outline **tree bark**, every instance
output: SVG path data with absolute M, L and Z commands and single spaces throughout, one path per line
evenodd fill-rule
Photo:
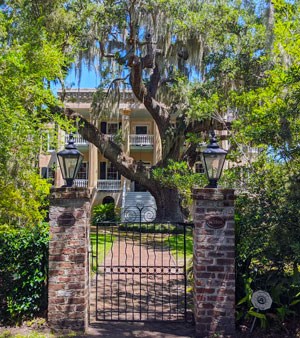
M 114 143 L 91 123 L 79 114 L 74 112 L 71 110 L 66 110 L 65 113 L 70 119 L 76 120 L 80 120 L 78 131 L 88 141 L 94 144 L 106 158 L 114 164 L 121 175 L 142 185 L 152 194 L 155 199 L 157 207 L 157 216 L 156 221 L 163 222 L 173 221 L 178 222 L 183 221 L 183 214 L 180 205 L 180 197 L 177 190 L 164 187 L 159 182 L 148 176 L 147 171 L 137 171 L 137 164 L 134 159 L 122 152 L 122 149 Z
M 153 185 L 157 187 L 148 191 L 154 196 L 156 202 L 157 208 L 156 222 L 182 222 L 184 219 L 180 204 L 180 198 L 179 194 L 177 190 L 164 187 L 160 186 Z

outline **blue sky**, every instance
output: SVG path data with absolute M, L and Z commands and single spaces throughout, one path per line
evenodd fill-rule
M 66 88 L 70 88 L 75 89 L 79 87 L 80 88 L 96 88 L 99 84 L 100 83 L 99 76 L 97 76 L 96 72 L 92 70 L 89 70 L 87 66 L 83 64 L 81 78 L 79 86 L 78 83 L 78 74 L 76 74 L 75 67 L 72 67 L 68 75 L 65 80 L 65 84 Z M 52 84 L 51 87 L 53 92 L 56 94 L 57 90 L 61 88 L 60 84 L 54 85 L 56 84 Z

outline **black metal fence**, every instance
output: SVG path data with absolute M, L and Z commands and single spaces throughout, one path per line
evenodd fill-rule
M 102 321 L 186 321 L 188 309 L 187 279 L 187 257 L 192 256 L 192 224 L 186 224 L 161 223 L 145 222 L 155 218 L 155 209 L 139 205 L 125 210 L 123 216 L 123 222 L 103 222 L 98 224 L 92 237 L 93 249 L 93 260 L 92 264 L 94 273 L 93 279 L 95 320 Z

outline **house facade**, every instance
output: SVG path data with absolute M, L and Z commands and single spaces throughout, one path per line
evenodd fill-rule
M 159 133 L 153 119 L 144 106 L 135 99 L 133 94 L 129 91 L 121 92 L 121 102 L 119 108 L 119 112 L 110 116 L 106 119 L 99 120 L 98 127 L 102 133 L 106 134 L 120 144 L 126 154 L 129 155 L 137 161 L 142 161 L 149 170 L 151 166 L 159 161 L 161 157 L 161 145 Z M 131 200 L 138 201 L 152 205 L 155 203 L 153 198 L 142 186 L 123 177 L 119 173 L 111 162 L 105 159 L 95 146 L 83 139 L 81 135 L 77 134 L 73 134 L 74 140 L 78 149 L 84 156 L 82 164 L 74 184 L 76 186 L 89 188 L 93 193 L 93 204 L 98 204 L 110 202 L 114 202 L 117 206 L 122 207 Z M 51 127 L 49 127 L 49 131 L 46 136 L 47 148 L 40 154 L 39 163 L 42 177 L 53 179 L 53 185 L 58 187 L 64 184 L 59 167 L 56 164 L 56 149 L 60 150 L 64 148 L 69 139 L 69 135 L 60 129 L 57 131 L 58 137 L 58 144 L 56 146 L 51 146 Z M 91 111 L 91 107 L 93 96 L 96 90 L 91 89 L 67 90 L 65 97 L 65 107 L 81 114 L 88 119 L 92 118 Z M 62 95 L 59 90 L 58 95 Z
M 120 144 L 126 154 L 134 158 L 136 162 L 142 161 L 145 167 L 149 169 L 160 160 L 162 151 L 159 133 L 152 117 L 142 104 L 136 100 L 131 91 L 122 91 L 121 99 L 118 112 L 96 122 L 99 129 Z M 114 202 L 116 206 L 123 208 L 127 206 L 134 205 L 138 202 L 148 206 L 155 206 L 154 198 L 140 185 L 121 176 L 112 163 L 104 158 L 95 146 L 87 141 L 80 134 L 73 134 L 76 146 L 80 152 L 85 156 L 74 184 L 76 186 L 89 188 L 93 193 L 92 205 Z M 69 135 L 59 128 L 55 135 L 59 142 L 52 142 L 51 130 L 54 126 L 49 126 L 45 141 L 46 145 L 40 155 L 39 162 L 42 177 L 53 179 L 53 185 L 57 187 L 64 185 L 60 170 L 56 162 L 56 151 L 63 149 L 69 140 Z M 81 114 L 88 119 L 94 118 L 91 112 L 93 97 L 96 89 L 69 89 L 64 95 L 65 107 Z M 249 160 L 258 153 L 258 149 L 248 148 L 243 150 Z M 201 161 L 196 161 L 195 168 L 199 173 L 203 170 Z M 219 144 L 226 149 L 230 147 L 225 137 Z M 227 136 L 227 130 L 219 131 L 217 136 Z M 227 122 L 231 121 L 233 117 L 227 116 Z M 225 168 L 233 164 L 226 162 Z M 240 164 L 245 162 L 242 158 Z M 58 95 L 63 94 L 59 90 Z

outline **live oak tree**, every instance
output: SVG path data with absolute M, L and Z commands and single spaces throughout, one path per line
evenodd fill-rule
M 179 220 L 183 219 L 178 188 L 161 179 L 160 175 L 169 163 L 186 162 L 191 167 L 195 161 L 197 141 L 207 138 L 207 132 L 211 129 L 225 129 L 229 126 L 224 119 L 225 114 L 237 119 L 241 102 L 234 99 L 236 93 L 240 96 L 254 88 L 260 87 L 265 80 L 264 72 L 271 67 L 269 56 L 272 48 L 273 8 L 270 1 L 216 1 L 148 0 L 92 1 L 88 0 L 22 1 L 2 1 L 8 8 L 7 13 L 14 13 L 14 29 L 20 35 L 19 39 L 34 46 L 46 41 L 61 53 L 61 74 L 55 76 L 63 82 L 64 75 L 70 67 L 72 56 L 80 67 L 83 60 L 100 71 L 101 85 L 95 96 L 93 115 L 90 122 L 79 114 L 66 109 L 61 112 L 71 120 L 75 120 L 82 136 L 97 147 L 104 157 L 111 161 L 123 176 L 139 183 L 151 192 L 156 199 L 159 220 L 173 219 Z M 119 90 L 130 88 L 137 100 L 143 104 L 154 120 L 161 137 L 162 159 L 153 165 L 159 170 L 150 175 L 123 151 L 121 145 L 113 142 L 91 122 L 105 119 L 117 108 Z M 55 115 L 60 109 L 53 109 Z
M 272 10 L 269 3 L 253 1 L 208 1 L 154 0 L 150 1 L 134 0 L 113 1 L 105 0 L 97 2 L 89 1 L 80 2 L 89 8 L 89 17 L 80 33 L 81 49 L 77 57 L 79 69 L 83 59 L 91 65 L 95 63 L 100 72 L 101 85 L 95 97 L 92 121 L 107 119 L 107 113 L 115 110 L 119 99 L 119 92 L 125 88 L 131 89 L 137 100 L 144 105 L 156 124 L 161 139 L 162 159 L 154 164 L 154 168 L 165 168 L 170 160 L 176 162 L 185 161 L 192 167 L 196 157 L 197 140 L 205 138 L 210 129 L 227 129 L 227 124 L 223 118 L 225 114 L 236 115 L 237 106 L 232 104 L 231 93 L 244 91 L 260 85 L 268 63 L 264 58 L 269 53 Z M 122 175 L 143 185 L 155 198 L 158 210 L 158 220 L 182 220 L 183 216 L 180 207 L 180 196 L 176 187 L 164 184 L 158 175 L 151 175 L 132 158 L 122 151 L 122 146 L 115 143 L 99 130 L 95 124 L 71 110 L 65 110 L 66 116 L 77 121 L 80 134 L 87 140 L 95 145 L 106 158 L 111 161 Z

